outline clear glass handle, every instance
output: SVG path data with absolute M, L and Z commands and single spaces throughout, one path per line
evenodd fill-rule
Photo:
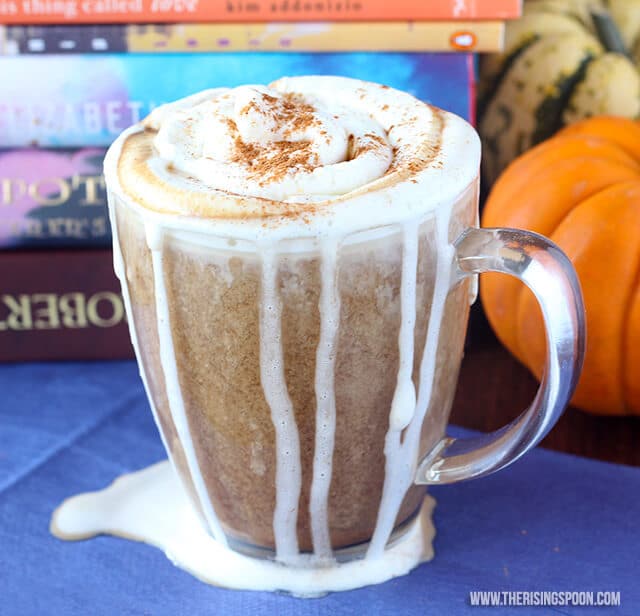
M 546 366 L 540 386 L 531 406 L 510 424 L 494 432 L 471 438 L 456 439 L 446 436 L 419 463 L 415 480 L 419 484 L 445 484 L 483 476 L 498 471 L 516 460 L 540 441 L 558 420 L 573 394 L 584 359 L 585 328 L 583 300 L 575 271 L 566 255 L 551 241 L 535 233 L 512 229 L 483 229 L 471 228 L 464 232 L 456 242 L 456 255 L 458 271 L 461 277 L 489 271 L 506 273 L 523 281 L 534 293 L 541 307 L 546 328 L 547 347 Z

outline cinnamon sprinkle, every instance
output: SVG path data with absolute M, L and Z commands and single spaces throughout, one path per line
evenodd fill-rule
M 257 144 L 244 142 L 238 134 L 234 140 L 234 144 L 235 150 L 230 161 L 237 163 L 243 163 L 252 166 L 261 153 L 262 148 Z
M 386 146 L 386 143 L 384 139 L 375 133 L 366 133 L 355 148 L 353 146 L 352 139 L 353 135 L 350 135 L 349 145 L 350 159 L 355 158 L 366 152 L 378 149 L 381 146 Z
M 246 115 L 253 111 L 269 118 L 278 126 L 282 126 L 286 127 L 283 132 L 285 136 L 295 131 L 301 131 L 318 122 L 315 116 L 315 108 L 293 93 L 286 93 L 280 97 L 276 97 L 263 93 L 261 93 L 262 101 L 266 103 L 265 107 L 260 107 L 255 101 L 251 101 L 240 110 L 240 115 Z
M 260 180 L 260 185 L 264 186 L 272 182 L 279 181 L 292 170 L 312 171 L 318 164 L 318 154 L 312 151 L 310 140 L 297 142 L 283 141 L 271 142 L 265 146 L 255 143 L 245 143 L 238 134 L 234 141 L 235 150 L 230 162 L 238 163 L 248 167 L 248 177 Z
M 230 162 L 241 164 L 249 169 L 249 177 L 259 179 L 262 186 L 280 180 L 293 170 L 311 171 L 319 165 L 318 154 L 312 150 L 312 144 L 309 140 L 293 141 L 282 140 L 270 142 L 264 145 L 257 143 L 245 142 L 239 133 L 236 123 L 232 119 L 227 119 L 228 126 L 234 136 L 234 151 Z M 241 110 L 240 115 L 255 112 L 271 119 L 276 126 L 285 127 L 281 134 L 286 138 L 294 132 L 302 131 L 318 122 L 313 105 L 306 103 L 294 94 L 289 93 L 279 97 L 261 94 L 263 101 L 268 104 L 262 107 L 252 100 Z

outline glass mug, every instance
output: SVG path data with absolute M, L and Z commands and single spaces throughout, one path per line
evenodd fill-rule
M 339 224 L 301 236 L 281 227 L 252 241 L 232 225 L 200 217 L 156 211 L 143 207 L 122 188 L 117 168 L 125 142 L 144 131 L 139 125 L 125 132 L 110 149 L 105 166 L 114 241 L 114 265 L 121 282 L 133 342 L 148 397 L 168 455 L 204 527 L 217 542 L 248 556 L 269 559 L 293 567 L 325 567 L 335 562 L 378 558 L 412 525 L 428 486 L 478 477 L 500 470 L 537 444 L 559 418 L 575 386 L 583 358 L 584 326 L 582 299 L 574 270 L 565 255 L 547 239 L 527 231 L 477 228 L 480 148 L 476 132 L 459 118 L 430 108 L 430 113 L 463 134 L 465 147 L 448 158 L 432 174 L 454 188 L 445 197 L 418 184 L 410 199 L 421 206 L 359 219 L 347 233 Z M 514 421 L 495 433 L 455 440 L 445 433 L 457 382 L 470 304 L 474 301 L 478 274 L 488 270 L 516 276 L 531 288 L 540 303 L 547 330 L 546 370 L 534 402 Z

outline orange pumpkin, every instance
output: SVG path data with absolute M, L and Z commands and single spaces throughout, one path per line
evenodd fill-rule
M 483 211 L 482 224 L 486 227 L 514 227 L 528 229 L 549 237 L 567 253 L 577 271 L 584 295 L 587 326 L 587 347 L 584 368 L 572 403 L 579 408 L 599 414 L 640 414 L 640 122 L 607 116 L 591 118 L 565 128 L 554 137 L 523 154 L 506 169 L 494 185 Z M 544 363 L 545 341 L 541 314 L 531 292 L 515 280 L 503 275 L 488 274 L 481 280 L 481 298 L 490 323 L 503 344 L 540 379 Z

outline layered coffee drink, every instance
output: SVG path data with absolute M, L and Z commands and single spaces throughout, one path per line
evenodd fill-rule
M 443 436 L 456 386 L 473 280 L 457 276 L 453 243 L 463 230 L 476 224 L 479 144 L 474 130 L 459 118 L 384 86 L 342 78 L 316 77 L 284 78 L 269 85 L 210 90 L 156 109 L 144 123 L 124 133 L 109 151 L 105 166 L 112 218 L 116 272 L 120 279 L 141 372 L 166 449 L 205 527 L 217 541 L 241 552 L 295 566 L 322 565 L 353 556 L 375 558 L 409 525 L 422 504 L 426 489 L 413 485 L 416 464 Z

